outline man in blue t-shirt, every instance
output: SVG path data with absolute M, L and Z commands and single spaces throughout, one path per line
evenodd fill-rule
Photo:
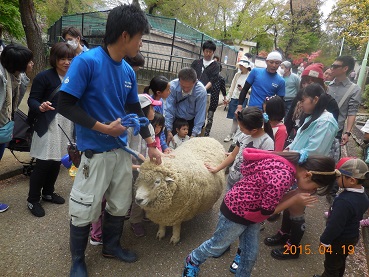
M 254 68 L 250 73 L 240 94 L 238 106 L 235 112 L 237 115 L 237 112 L 242 110 L 242 105 L 245 100 L 247 93 L 251 87 L 252 89 L 248 106 L 255 106 L 262 110 L 262 106 L 266 98 L 275 95 L 277 95 L 283 98 L 285 95 L 285 82 L 283 78 L 277 73 L 277 69 L 278 69 L 282 61 L 282 57 L 280 53 L 276 51 L 272 51 L 274 52 L 269 53 L 266 59 L 267 68 Z
M 104 47 L 97 47 L 79 56 L 75 57 L 63 81 L 59 98 L 59 113 L 76 123 L 76 133 L 78 149 L 83 153 L 80 165 L 71 191 L 69 205 L 69 213 L 71 217 L 70 230 L 70 245 L 72 260 L 70 276 L 87 276 L 87 272 L 84 253 L 86 248 L 90 229 L 90 223 L 96 221 L 101 213 L 101 204 L 104 194 L 106 199 L 103 227 L 103 246 L 102 253 L 104 257 L 114 257 L 125 262 L 133 262 L 137 260 L 136 254 L 128 250 L 122 249 L 120 243 L 123 227 L 124 217 L 128 211 L 132 200 L 132 164 L 130 154 L 123 149 L 127 142 L 127 128 L 123 123 L 121 119 L 125 117 L 127 112 L 136 114 L 140 117 L 144 116 L 139 103 L 135 74 L 132 68 L 122 59 L 126 56 L 135 57 L 142 45 L 142 35 L 149 33 L 149 25 L 145 14 L 138 8 L 132 5 L 121 5 L 111 10 L 108 16 L 104 41 Z M 148 153 L 151 159 L 155 159 L 157 164 L 161 163 L 160 153 L 156 148 L 156 144 L 151 137 L 148 127 L 142 127 L 139 134 L 144 138 L 149 148 Z

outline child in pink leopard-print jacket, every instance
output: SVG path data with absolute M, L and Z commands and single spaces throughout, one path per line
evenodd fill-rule
M 226 194 L 221 205 L 218 224 L 212 238 L 206 241 L 188 255 L 185 262 L 185 266 L 182 276 L 198 276 L 199 267 L 207 258 L 221 256 L 228 247 L 238 238 L 240 251 L 238 267 L 236 271 L 236 277 L 246 277 L 250 276 L 258 254 L 259 234 L 259 223 L 274 213 L 277 213 L 297 203 L 308 205 L 316 201 L 316 197 L 310 194 L 320 188 L 330 188 L 336 178 L 335 163 L 333 159 L 323 156 L 316 156 L 307 157 L 306 151 L 302 153 L 294 152 L 270 152 L 257 149 L 246 148 L 243 152 L 244 161 L 241 167 L 241 172 L 244 176 L 240 181 L 236 182 Z M 297 179 L 298 189 L 290 193 L 284 194 Z

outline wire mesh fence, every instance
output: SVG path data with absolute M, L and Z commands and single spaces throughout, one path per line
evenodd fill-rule
M 207 40 L 213 40 L 217 46 L 215 53 L 223 63 L 223 68 L 222 75 L 226 78 L 226 82 L 229 83 L 235 72 L 235 65 L 237 58 L 237 51 L 234 47 L 223 43 L 181 22 L 177 19 L 150 15 L 146 14 L 151 28 L 150 34 L 143 37 L 143 46 L 141 50 L 145 57 L 145 65 L 138 75 L 138 79 L 145 81 L 150 80 L 156 74 L 164 75 L 172 79 L 177 76 L 178 71 L 184 67 L 190 66 L 193 60 L 201 57 L 202 44 Z M 62 30 L 66 27 L 73 26 L 81 30 L 83 37 L 88 41 L 90 48 L 102 45 L 105 32 L 105 26 L 109 10 L 107 11 L 102 11 L 63 16 L 48 29 L 48 44 L 51 45 L 61 40 L 61 36 Z

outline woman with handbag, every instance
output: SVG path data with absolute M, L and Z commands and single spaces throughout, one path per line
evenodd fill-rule
M 0 162 L 3 156 L 6 144 L 8 142 L 12 139 L 12 135 L 14 126 L 14 114 L 20 104 L 22 96 L 22 88 L 24 83 L 22 79 L 25 77 L 25 72 L 31 72 L 33 67 L 33 53 L 27 48 L 21 45 L 15 44 L 10 44 L 5 47 L 1 53 L 0 76 Z M 5 211 L 10 207 L 6 204 L 0 202 L 0 213 Z
M 75 55 L 75 51 L 71 46 L 64 42 L 59 42 L 52 46 L 49 59 L 51 68 L 40 73 L 34 78 L 28 102 L 30 113 L 34 115 L 34 130 L 30 152 L 31 156 L 36 158 L 36 164 L 30 178 L 30 187 L 27 201 L 27 205 L 29 209 L 34 216 L 41 217 L 46 214 L 40 203 L 41 194 L 42 192 L 42 200 L 57 204 L 62 204 L 65 202 L 64 198 L 54 192 L 54 186 L 60 170 L 61 159 L 67 152 L 68 136 L 72 137 L 73 126 L 72 122 L 56 112 L 56 107 L 58 100 L 58 90 L 71 62 Z M 67 134 L 65 135 L 62 130 Z

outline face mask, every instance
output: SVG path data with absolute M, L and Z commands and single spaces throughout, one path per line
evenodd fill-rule
M 284 69 L 280 68 L 278 68 L 277 73 L 282 76 L 284 75 L 285 71 Z
M 74 40 L 68 40 L 67 43 L 71 46 L 73 50 L 77 49 L 78 45 L 78 41 L 77 43 L 76 39 L 72 39 Z

